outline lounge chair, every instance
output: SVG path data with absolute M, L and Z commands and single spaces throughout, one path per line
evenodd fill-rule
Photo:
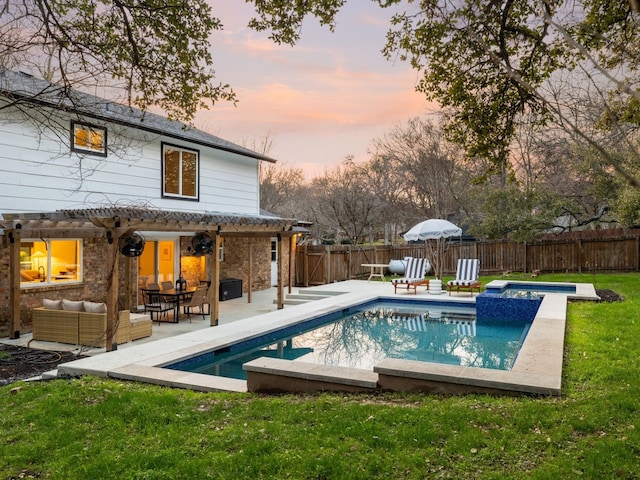
M 478 279 L 479 275 L 479 259 L 458 259 L 456 276 L 455 280 L 448 281 L 446 287 L 450 296 L 453 289 L 457 292 L 464 291 L 469 291 L 473 297 L 473 290 L 477 289 L 479 294 L 481 290 L 481 284 Z
M 409 292 L 409 289 L 413 288 L 415 294 L 419 285 L 424 285 L 428 287 L 429 283 L 429 279 L 425 279 L 426 272 L 429 266 L 428 260 L 424 258 L 416 258 L 412 257 L 407 260 L 404 277 L 392 280 L 394 287 L 394 293 L 397 293 L 397 287 L 405 287 Z

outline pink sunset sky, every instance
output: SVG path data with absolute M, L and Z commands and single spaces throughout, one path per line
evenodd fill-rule
M 231 85 L 239 98 L 237 105 L 218 103 L 210 110 L 200 111 L 195 122 L 197 127 L 228 140 L 252 148 L 268 136 L 273 142 L 269 155 L 287 167 L 304 169 L 308 180 L 341 163 L 346 156 L 352 155 L 358 160 L 366 160 L 372 139 L 380 137 L 394 126 L 435 110 L 414 88 L 419 76 L 406 62 L 385 60 L 380 51 L 383 47 L 391 13 L 372 2 L 357 0 L 349 1 L 338 15 L 335 33 L 320 27 L 315 19 L 309 19 L 303 26 L 300 42 L 296 46 L 277 45 L 268 39 L 268 33 L 251 31 L 246 25 L 254 13 L 253 5 L 238 1 L 211 0 L 214 15 L 221 19 L 225 29 L 215 33 L 212 39 L 214 64 L 217 80 Z

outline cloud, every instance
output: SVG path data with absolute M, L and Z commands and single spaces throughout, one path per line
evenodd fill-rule
M 220 16 L 225 27 L 224 32 L 216 32 L 213 50 L 216 74 L 220 81 L 231 84 L 239 99 L 237 106 L 221 103 L 209 111 L 199 112 L 196 123 L 199 127 L 235 143 L 246 143 L 247 139 L 259 140 L 267 135 L 274 140 L 274 151 L 271 155 L 286 161 L 288 165 L 321 174 L 327 166 L 336 166 L 346 155 L 353 155 L 358 159 L 365 159 L 372 139 L 381 135 L 398 123 L 423 114 L 435 106 L 427 102 L 422 94 L 415 92 L 417 76 L 407 63 L 392 63 L 385 60 L 380 52 L 391 13 L 350 1 L 337 19 L 336 33 L 332 33 L 313 22 L 306 22 L 300 42 L 294 47 L 273 44 L 265 32 L 252 32 L 245 25 L 253 13 L 251 6 L 236 2 L 225 2 L 216 8 L 214 1 L 214 14 Z

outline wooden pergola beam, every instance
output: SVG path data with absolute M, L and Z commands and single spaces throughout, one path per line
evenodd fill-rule
M 117 330 L 119 318 L 118 307 L 119 266 L 119 254 L 118 247 L 119 235 L 117 231 L 113 230 L 108 230 L 111 234 L 108 241 L 109 247 L 109 262 L 107 266 L 110 270 L 107 277 L 107 296 L 106 301 L 107 311 L 106 334 L 106 350 L 110 351 L 117 347 L 115 336 Z M 129 286 L 127 281 L 127 291 Z
M 213 233 L 214 243 L 214 249 L 211 260 L 209 263 L 209 277 L 211 281 L 211 285 L 209 289 L 209 294 L 211 298 L 210 321 L 210 326 L 217 326 L 219 322 L 219 291 L 218 287 L 220 279 L 220 251 L 222 244 L 222 240 L 218 231 Z
M 20 246 L 21 238 L 19 230 L 13 230 L 5 233 L 9 241 L 10 260 L 9 279 L 10 288 L 9 293 L 9 338 L 14 339 L 19 338 L 21 326 L 21 305 L 20 282 Z

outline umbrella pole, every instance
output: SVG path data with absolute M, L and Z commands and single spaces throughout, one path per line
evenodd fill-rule
M 441 280 L 442 275 L 443 259 L 443 241 L 444 239 L 445 238 L 441 237 L 437 239 L 437 251 L 438 263 L 437 280 Z
M 423 258 L 429 259 L 428 251 L 428 247 L 427 240 L 425 240 L 424 243 L 424 253 Z

